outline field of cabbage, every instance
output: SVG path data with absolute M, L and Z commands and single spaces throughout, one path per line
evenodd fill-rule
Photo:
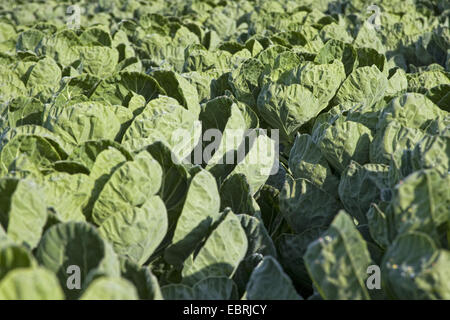
M 450 299 L 450 61 L 449 0 L 423 0 L 150 0 L 14 1 L 0 0 L 0 300 L 7 299 L 246 299 L 250 300 L 355 299 Z

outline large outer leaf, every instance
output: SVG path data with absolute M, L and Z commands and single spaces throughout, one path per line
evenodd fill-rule
M 275 58 L 272 69 L 268 70 L 266 69 L 263 82 L 278 82 L 283 74 L 299 65 L 301 61 L 300 57 L 295 53 L 289 50 L 282 52 Z
M 412 151 L 418 142 L 425 137 L 425 133 L 421 130 L 416 128 L 411 128 L 405 127 L 396 121 L 391 121 L 382 129 L 378 130 L 370 147 L 370 161 L 376 163 L 389 164 L 391 160 L 395 161 L 400 168 L 403 165 L 408 165 L 408 163 L 403 161 L 405 158 L 405 151 Z M 409 170 L 406 167 L 403 174 L 407 174 Z
M 79 145 L 73 149 L 67 160 L 76 161 L 81 163 L 91 170 L 96 162 L 98 157 L 102 152 L 107 150 L 116 149 L 121 152 L 125 160 L 132 160 L 132 157 L 129 151 L 124 148 L 118 143 L 114 141 L 110 140 L 100 139 L 102 140 L 95 140 L 87 141 Z
M 416 145 L 413 151 L 412 158 L 412 165 L 415 170 L 426 169 L 432 169 L 438 170 L 441 175 L 446 175 L 450 170 L 450 136 L 435 136 L 427 135 Z
M 375 203 L 381 200 L 382 194 L 385 190 L 389 190 L 388 175 L 388 166 L 377 164 L 368 164 L 361 166 L 357 163 L 352 161 L 343 173 L 339 185 L 339 196 L 346 210 L 362 224 L 366 224 L 367 222 L 366 214 L 370 207 L 371 203 Z
M 101 45 L 106 47 L 110 47 L 111 45 L 112 40 L 110 35 L 108 31 L 100 27 L 94 26 L 95 27 L 90 27 L 84 30 L 80 36 L 79 38 L 81 42 L 85 45 Z
M 392 121 L 398 122 L 404 126 L 410 128 L 415 128 L 425 130 L 427 130 L 430 125 L 430 121 L 446 114 L 443 111 L 424 95 L 417 93 L 405 93 L 405 94 L 392 100 L 383 111 L 378 124 L 379 128 L 384 128 Z
M 124 154 L 118 150 L 114 148 L 109 148 L 102 151 L 94 158 L 95 162 L 91 164 L 91 169 L 90 176 L 91 180 L 95 181 L 94 184 L 89 201 L 85 208 L 83 210 L 84 215 L 85 213 L 86 218 L 90 220 L 92 217 L 92 210 L 99 196 L 105 185 L 109 180 L 114 172 L 124 164 L 127 160 Z
M 100 78 L 105 78 L 112 74 L 115 70 L 118 60 L 119 56 L 118 52 L 115 48 L 111 48 L 99 46 L 81 46 L 76 49 L 80 53 L 80 57 L 83 65 L 83 69 L 88 73 L 96 76 Z
M 220 207 L 222 211 L 223 210 L 228 207 L 237 214 L 241 214 L 242 213 L 250 215 L 258 214 L 259 210 L 259 206 L 254 199 L 245 175 L 241 174 L 232 174 L 224 181 L 220 187 L 220 191 L 221 203 Z
M 168 95 L 176 99 L 182 105 L 194 113 L 199 113 L 200 109 L 198 95 L 195 87 L 194 87 L 184 78 L 178 74 L 172 71 L 160 70 L 156 70 L 151 74 L 158 82 Z
M 277 152 L 278 150 L 277 141 L 259 131 L 255 130 L 250 132 L 250 148 L 242 161 L 239 162 L 234 169 L 231 174 L 244 174 L 246 177 L 249 184 L 251 193 L 254 195 L 267 180 L 269 176 L 276 173 L 274 169 L 278 169 L 279 168 L 274 166 L 277 164 L 278 156 Z
M 439 242 L 440 236 L 439 227 L 450 220 L 450 190 L 448 187 L 450 183 L 450 174 L 444 177 L 440 176 L 438 172 L 430 169 L 425 171 L 418 171 L 412 174 L 398 184 L 393 191 L 393 199 L 391 202 L 392 226 L 399 235 L 409 231 L 418 231 L 425 232 Z
M 407 80 L 405 71 L 402 69 L 398 68 L 392 75 L 390 73 L 390 76 L 388 80 L 388 86 L 387 86 L 385 94 L 389 96 L 393 96 L 401 94 L 399 93 L 404 93 L 407 89 Z
M 91 165 L 90 175 L 89 175 L 91 179 L 96 181 L 96 187 L 98 187 L 101 180 L 104 183 L 100 186 L 103 188 L 103 186 L 110 178 L 113 173 L 124 164 L 129 160 L 132 161 L 133 159 L 129 159 L 119 150 L 115 148 L 108 148 L 101 151 L 96 155 L 95 160 Z
M 86 221 L 82 211 L 84 207 L 87 203 L 92 191 L 94 184 L 93 180 L 83 174 L 75 174 L 71 175 L 67 173 L 56 173 L 45 176 L 43 190 L 46 197 L 46 203 L 48 207 L 52 207 L 56 210 L 58 217 L 61 221 Z
M 263 255 L 259 254 L 260 253 L 256 253 L 249 256 L 242 260 L 233 275 L 232 278 L 235 283 L 237 287 L 238 293 L 238 297 L 244 298 L 243 297 L 245 293 L 248 282 L 253 271 L 256 267 L 263 259 Z
M 425 234 L 417 232 L 411 232 L 399 236 L 385 254 L 382 265 L 383 282 L 392 298 L 401 299 L 449 299 L 450 295 L 450 274 L 448 266 L 450 259 L 450 253 L 446 250 L 438 250 L 432 239 Z
M 161 290 L 159 286 L 157 278 L 152 274 L 149 267 L 140 267 L 136 264 L 128 259 L 121 257 L 120 261 L 121 265 L 121 273 L 122 277 L 133 283 L 138 293 L 140 299 L 158 300 L 162 299 L 162 295 Z
M 120 123 L 112 108 L 102 104 L 94 102 L 84 102 L 69 106 L 52 108 L 48 114 L 45 125 L 48 129 L 57 134 L 67 142 L 75 145 L 89 140 L 104 139 L 114 140 L 120 129 Z
M 357 48 L 358 62 L 358 67 L 370 66 L 375 65 L 381 72 L 385 71 L 385 64 L 387 63 L 386 58 L 383 54 L 381 54 L 374 49 L 369 47 L 359 47 L 361 48 Z
M 421 275 L 417 280 L 418 285 L 422 290 L 426 291 L 429 298 L 433 299 L 450 300 L 450 271 L 449 267 L 450 261 L 450 251 L 442 249 L 438 251 L 437 257 L 433 260 L 432 267 L 424 271 Z
M 0 147 L 3 148 L 6 143 L 11 142 L 15 138 L 23 136 L 38 137 L 46 140 L 52 147 L 59 156 L 60 159 L 66 159 L 68 155 L 74 147 L 66 142 L 61 137 L 45 128 L 39 125 L 23 125 L 18 127 L 17 127 L 10 130 L 6 130 L 3 134 L 0 141 Z
M 91 97 L 91 99 L 100 100 L 104 100 L 110 102 L 111 104 L 122 105 L 123 101 L 132 93 L 138 94 L 144 97 L 146 102 L 156 98 L 161 94 L 165 94 L 165 92 L 154 78 L 146 74 L 137 72 L 121 72 L 105 79 L 96 87 L 94 92 Z
M 65 298 L 62 290 L 55 275 L 49 271 L 43 268 L 19 268 L 12 271 L 0 281 L 0 300 L 61 300 Z
M 129 257 L 134 261 L 141 265 L 147 260 L 164 238 L 166 234 L 168 226 L 168 219 L 166 210 L 163 201 L 157 196 L 152 196 L 143 203 L 141 207 L 125 207 L 120 211 L 114 213 L 103 221 L 99 228 L 100 234 L 112 244 L 116 253 L 120 255 L 124 255 Z
M 254 109 L 256 106 L 255 95 L 254 93 L 257 89 L 259 78 L 263 71 L 264 71 L 264 67 L 262 63 L 255 59 L 252 58 L 248 59 L 232 72 L 229 77 L 228 82 L 234 94 L 238 100 L 245 103 Z
M 279 255 L 279 261 L 286 273 L 292 280 L 294 284 L 298 287 L 306 289 L 310 289 L 312 285 L 311 279 L 306 268 L 304 260 L 304 255 L 310 243 L 318 238 L 323 231 L 320 229 L 309 229 L 302 233 L 298 234 L 283 234 L 278 237 L 276 241 L 277 250 Z
M 26 90 L 25 86 L 17 74 L 10 70 L 5 67 L 1 66 L 0 69 L 0 83 L 8 85 L 0 85 L 0 101 L 2 102 L 7 101 L 12 98 L 18 95 L 25 94 Z
M 38 61 L 32 69 L 29 74 L 27 81 L 27 86 L 33 94 L 42 93 L 43 91 L 45 96 L 49 96 L 57 87 L 61 78 L 61 71 L 58 65 L 52 58 L 47 57 L 43 59 Z
M 67 268 L 72 265 L 78 266 L 80 270 L 82 289 L 87 286 L 93 274 L 100 273 L 112 276 L 116 276 L 120 275 L 120 269 L 119 262 L 112 248 L 108 243 L 101 238 L 97 230 L 91 225 L 81 222 L 69 222 L 56 225 L 47 230 L 42 238 L 37 251 L 36 256 L 39 263 L 56 274 L 67 297 L 72 299 L 77 298 L 81 290 L 75 289 L 69 290 L 66 284 L 68 276 L 67 272 Z
M 189 174 L 186 168 L 181 164 L 177 163 L 177 158 L 172 152 L 169 147 L 162 142 L 158 141 L 147 147 L 147 151 L 151 154 L 154 159 L 158 161 L 162 169 L 162 174 L 161 187 L 158 193 L 164 202 L 169 216 L 169 228 L 172 229 L 174 227 L 180 213 L 185 200 L 189 184 Z
M 388 85 L 388 81 L 385 74 L 384 74 L 374 65 L 369 67 L 367 66 L 355 69 L 343 83 L 336 95 L 336 103 L 344 103 L 348 102 L 353 103 L 362 103 L 368 106 L 372 105 L 383 98 Z
M 2 178 L 0 181 L 0 223 L 4 228 L 9 238 L 15 242 L 33 248 L 37 245 L 41 237 L 42 231 L 47 219 L 47 213 L 45 203 L 41 195 L 38 187 L 32 180 L 20 180 L 9 178 Z
M 247 127 L 245 115 L 237 104 L 233 103 L 231 99 L 223 97 L 218 97 L 205 104 L 199 117 L 200 121 L 202 121 L 203 139 L 208 141 L 208 145 L 203 149 L 204 157 L 203 161 L 207 163 L 206 167 L 219 181 L 223 180 L 228 173 L 232 170 L 235 164 L 229 162 L 230 155 L 233 155 L 232 159 L 235 159 L 234 154 L 239 148 L 244 139 L 245 131 Z M 206 151 L 212 146 L 217 145 L 211 158 L 208 159 L 209 155 Z M 221 137 L 213 136 L 209 138 L 209 132 L 214 133 L 221 132 Z M 209 140 L 213 140 L 209 145 Z M 214 129 L 219 131 L 214 132 Z
M 92 214 L 92 218 L 95 223 L 100 224 L 115 212 L 129 206 L 139 206 L 143 204 L 149 196 L 156 194 L 159 190 L 161 184 L 162 174 L 162 169 L 156 160 L 154 160 L 148 152 L 144 151 L 135 157 L 135 161 L 127 162 L 117 169 L 111 176 L 99 195 L 98 199 L 95 203 Z
M 387 209 L 388 203 L 386 202 L 382 202 L 378 205 L 373 203 L 368 211 L 366 215 L 367 216 L 369 232 L 371 237 L 380 247 L 385 248 L 389 246 L 395 236 L 395 230 L 393 224 L 387 220 L 391 218 L 381 209 Z
M 356 51 L 353 46 L 345 42 L 334 39 L 330 39 L 320 50 L 315 58 L 315 61 L 321 64 L 326 64 L 334 61 L 335 60 L 340 60 L 344 66 L 346 75 L 350 74 L 354 68 L 357 62 L 357 55 Z
M 257 101 L 258 110 L 264 120 L 274 128 L 279 129 L 281 138 L 285 141 L 292 141 L 295 133 L 300 127 L 319 114 L 319 112 L 327 106 L 319 105 L 319 102 L 308 88 L 298 84 L 294 84 L 287 86 L 275 83 L 273 84 L 268 84 L 262 88 Z
M 81 43 L 76 33 L 71 30 L 67 29 L 59 31 L 55 34 L 54 38 L 48 39 L 46 44 L 45 42 L 46 50 L 46 55 L 52 57 L 59 63 L 64 67 L 68 66 L 74 62 L 79 58 L 79 54 L 77 48 Z
M 248 300 L 299 300 L 303 298 L 296 292 L 291 280 L 284 272 L 282 268 L 276 260 L 270 256 L 266 256 L 255 269 L 251 275 L 247 287 L 245 297 Z
M 12 244 L 7 244 L 0 247 L 0 281 L 5 276 L 11 271 L 15 269 L 22 268 L 33 267 L 37 264 L 31 253 L 26 248 Z
M 181 284 L 171 284 L 161 288 L 164 299 L 169 300 L 227 300 L 232 298 L 233 289 L 235 288 L 235 285 L 231 279 L 224 277 L 208 277 L 197 282 L 191 287 Z
M 344 170 L 352 159 L 362 165 L 369 162 L 369 149 L 372 138 L 372 131 L 361 123 L 350 121 L 346 121 L 344 117 L 340 117 L 332 123 L 327 124 L 323 124 L 320 130 L 323 130 L 321 136 L 319 134 L 317 143 L 324 156 L 332 167 L 340 173 Z
M 322 190 L 318 187 L 305 179 L 299 179 L 295 180 L 287 176 L 285 184 L 280 196 L 280 210 L 290 226 L 297 234 L 312 228 L 319 228 L 326 229 L 333 219 L 335 215 L 342 207 L 339 201 L 329 194 Z
M 231 279 L 224 277 L 209 277 L 196 283 L 193 288 L 196 293 L 195 295 L 197 300 L 219 300 L 234 299 L 233 295 L 235 291 L 235 285 Z
M 369 299 L 370 297 L 365 285 L 366 273 L 366 269 L 370 264 L 370 258 L 367 246 L 362 237 L 357 230 L 350 216 L 342 210 L 337 216 L 326 233 L 321 237 L 310 244 L 304 257 L 306 266 L 316 288 L 324 299 Z
M 208 276 L 231 276 L 241 260 L 244 258 L 248 247 L 246 234 L 241 226 L 239 219 L 235 216 L 233 212 L 228 212 L 225 218 L 211 234 L 192 262 L 185 265 L 182 272 L 183 278 L 183 282 L 187 284 L 192 284 Z
M 125 133 L 123 140 L 123 145 L 133 151 L 137 151 L 157 141 L 162 141 L 172 149 L 178 159 L 182 160 L 189 155 L 199 140 L 201 131 L 197 119 L 197 115 L 189 111 L 179 104 L 175 99 L 167 97 L 161 97 L 148 103 L 143 112 L 136 117 Z
M 48 169 L 51 165 L 51 163 L 62 159 L 61 155 L 55 147 L 46 139 L 37 135 L 22 135 L 20 134 L 13 137 L 0 152 L 0 159 L 1 169 L 6 172 L 10 169 L 10 167 L 19 156 L 25 156 L 41 170 Z
M 423 91 L 427 89 L 430 89 L 438 85 L 443 84 L 450 84 L 450 80 L 447 74 L 440 70 L 427 70 L 429 71 L 418 72 L 410 74 L 407 74 L 408 82 L 408 91 L 417 92 Z
M 245 231 L 247 236 L 248 243 L 248 247 L 246 257 L 256 253 L 266 256 L 270 255 L 276 258 L 277 254 L 275 247 L 272 240 L 267 231 L 262 221 L 258 218 L 250 216 L 246 214 L 240 214 L 238 216 Z
M 18 96 L 9 103 L 8 110 L 8 121 L 10 126 L 14 127 L 27 124 L 34 124 L 38 125 L 42 123 L 42 116 L 44 109 L 44 104 L 40 101 L 38 99 L 24 96 Z
M 432 88 L 427 91 L 426 96 L 442 109 L 448 112 L 450 112 L 450 84 L 441 84 Z
M 337 198 L 337 189 L 339 182 L 338 178 L 333 174 L 327 162 L 320 149 L 308 134 L 297 135 L 293 146 L 291 149 L 289 159 L 289 168 L 291 171 L 294 179 L 303 178 L 308 180 Z
M 80 298 L 82 300 L 137 300 L 138 296 L 136 288 L 128 281 L 124 279 L 120 278 L 105 277 L 101 277 L 93 281 L 86 290 Z
M 332 99 L 345 78 L 345 72 L 343 64 L 339 60 L 335 60 L 331 63 L 317 65 L 309 62 L 294 69 L 283 75 L 279 80 L 279 82 L 286 84 L 298 83 L 309 89 L 318 100 L 320 105 L 317 108 L 321 110 L 327 106 L 328 102 Z
M 212 223 L 219 218 L 220 198 L 216 182 L 214 178 L 209 172 L 202 170 L 195 175 L 190 184 L 186 199 L 173 236 L 172 243 L 165 251 L 165 259 L 172 264 L 182 264 L 184 260 L 188 257 L 198 244 L 207 234 Z

